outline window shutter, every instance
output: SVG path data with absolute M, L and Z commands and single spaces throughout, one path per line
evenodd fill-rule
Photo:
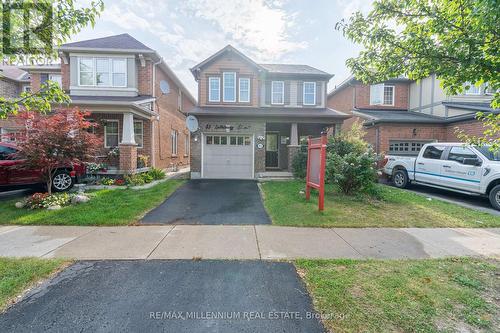
M 284 84 L 284 104 L 286 105 L 290 105 L 290 81 L 285 81 Z
M 301 81 L 300 80 L 297 84 L 297 105 L 303 105 L 303 92 L 304 94 L 303 87 L 303 82 Z
M 265 103 L 266 105 L 270 105 L 271 103 L 271 91 L 272 93 L 271 86 L 272 82 L 270 81 L 265 81 Z
M 322 104 L 323 88 L 322 83 L 323 82 L 320 81 L 316 82 L 316 105 L 318 106 Z
M 49 75 L 46 73 L 42 73 L 41 75 L 40 73 L 40 83 L 41 85 L 47 82 L 45 81 L 49 81 L 48 80 Z

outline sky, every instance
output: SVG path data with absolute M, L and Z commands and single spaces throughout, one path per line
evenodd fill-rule
M 77 41 L 103 37 L 124 33 L 128 33 L 160 54 L 193 95 L 197 96 L 197 84 L 188 69 L 230 44 L 258 63 L 279 63 L 306 64 L 335 75 L 329 83 L 329 91 L 349 76 L 350 72 L 345 64 L 346 59 L 356 56 L 361 48 L 346 39 L 335 27 L 336 22 L 347 18 L 357 10 L 367 13 L 373 0 L 169 0 L 104 0 L 105 9 L 93 28 L 87 27 L 73 37 L 71 41 Z

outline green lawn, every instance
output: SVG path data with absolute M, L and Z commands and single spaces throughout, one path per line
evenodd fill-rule
M 8 304 L 13 301 L 15 297 L 40 280 L 46 278 L 68 264 L 68 261 L 60 260 L 53 260 L 30 258 L 15 259 L 13 258 L 0 258 L 0 312 L 6 308 Z
M 333 332 L 472 332 L 479 331 L 492 332 L 500 327 L 500 307 L 498 301 L 500 297 L 500 281 L 498 277 L 500 266 L 498 261 L 476 259 L 455 258 L 451 259 L 437 259 L 396 261 L 380 261 L 332 260 L 328 261 L 302 260 L 295 261 L 299 275 L 304 279 L 313 299 L 315 307 L 322 315 L 325 326 Z
M 15 208 L 14 203 L 19 200 L 14 200 L 0 203 L 0 224 L 35 225 L 126 225 L 137 222 L 145 213 L 158 205 L 162 202 L 184 182 L 183 180 L 169 180 L 148 189 L 140 190 L 125 189 L 123 190 L 118 189 L 114 190 L 101 190 L 90 193 L 91 199 L 89 202 L 73 206 L 69 206 L 57 211 L 49 211 L 44 209 L 34 210 L 21 209 Z
M 334 192 L 332 186 L 327 186 L 325 198 L 325 211 L 319 212 L 317 208 L 317 192 L 312 190 L 311 200 L 307 203 L 304 193 L 299 193 L 305 189 L 305 181 L 269 181 L 261 184 L 264 194 L 264 203 L 274 225 L 316 227 L 500 227 L 500 217 L 437 200 L 428 201 L 425 197 L 406 191 L 383 185 L 376 184 L 380 192 L 378 200 L 367 196 L 350 197 Z

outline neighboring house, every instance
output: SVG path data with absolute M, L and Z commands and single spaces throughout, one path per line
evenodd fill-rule
M 402 78 L 398 78 L 374 85 L 365 85 L 351 76 L 328 94 L 328 106 L 354 115 L 344 123 L 343 130 L 348 130 L 354 122 L 361 122 L 366 132 L 365 138 L 373 147 L 377 153 L 384 153 L 400 155 L 416 155 L 424 143 L 436 141 L 457 141 L 456 128 L 460 128 L 470 134 L 481 135 L 483 128 L 482 123 L 476 120 L 475 116 L 478 111 L 489 112 L 499 112 L 490 108 L 491 96 L 484 87 L 478 88 L 473 87 L 462 96 L 447 96 L 441 88 L 437 78 L 433 75 L 418 82 Z
M 65 44 L 60 47 L 59 52 L 62 63 L 58 66 L 34 66 L 24 67 L 31 72 L 33 91 L 37 91 L 45 80 L 58 81 L 71 98 L 71 107 L 76 106 L 91 112 L 90 120 L 99 124 L 95 133 L 103 138 L 102 152 L 98 160 L 108 166 L 107 172 L 116 174 L 137 172 L 139 155 L 147 157 L 148 165 L 163 169 L 180 167 L 189 165 L 189 133 L 186 128 L 184 112 L 189 111 L 197 102 L 156 51 L 148 47 L 127 34 L 113 36 Z
M 318 137 L 322 131 L 340 126 L 349 115 L 327 108 L 326 104 L 327 84 L 332 75 L 306 65 L 270 64 L 258 64 L 231 46 L 227 46 L 221 50 L 192 68 L 191 71 L 198 83 L 198 106 L 188 113 L 197 117 L 200 129 L 191 136 L 191 178 L 233 178 L 252 179 L 264 175 L 266 171 L 277 170 L 290 171 L 293 157 L 298 151 L 300 140 L 310 135 Z

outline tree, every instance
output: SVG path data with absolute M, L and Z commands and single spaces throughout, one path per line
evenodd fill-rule
M 0 5 L 3 11 L 3 37 L 0 41 L 0 54 L 3 63 L 16 63 L 29 64 L 37 62 L 49 62 L 55 60 L 58 55 L 55 46 L 59 46 L 69 39 L 71 35 L 78 33 L 81 29 L 89 24 L 94 26 L 96 17 L 101 13 L 104 8 L 103 0 L 91 0 L 88 7 L 78 7 L 73 0 L 50 0 L 46 1 L 3 1 Z M 41 87 L 40 92 L 28 93 L 23 93 L 19 99 L 7 99 L 0 96 L 0 120 L 10 115 L 16 114 L 21 110 L 36 110 L 43 113 L 50 111 L 52 103 L 62 103 L 70 100 L 56 84 L 48 84 Z M 30 38 L 30 46 L 14 48 L 11 45 L 20 45 L 26 38 Z M 25 20 L 28 16 L 30 20 L 28 25 Z M 29 16 L 24 15 L 29 12 Z M 22 29 L 21 33 L 17 29 Z
M 500 43 L 499 2 L 495 0 L 376 0 L 373 5 L 373 9 L 366 15 L 357 12 L 347 20 L 336 23 L 336 29 L 341 30 L 346 37 L 356 43 L 361 44 L 364 48 L 357 57 L 348 59 L 346 63 L 356 77 L 364 82 L 379 82 L 403 75 L 414 80 L 421 79 L 435 73 L 445 91 L 451 95 L 461 93 L 473 84 L 478 86 L 487 83 L 490 91 L 495 92 L 492 104 L 492 108 L 498 108 L 500 104 Z
M 24 120 L 25 130 L 18 143 L 19 152 L 18 157 L 25 160 L 24 167 L 40 170 L 47 186 L 47 190 L 51 195 L 52 180 L 58 169 L 62 166 L 77 164 L 92 160 L 98 151 L 102 143 L 100 138 L 94 134 L 90 133 L 89 129 L 93 128 L 96 125 L 84 119 L 90 113 L 81 111 L 77 108 L 70 109 L 60 109 L 49 115 L 42 115 L 37 112 L 24 112 L 20 114 L 20 118 Z

